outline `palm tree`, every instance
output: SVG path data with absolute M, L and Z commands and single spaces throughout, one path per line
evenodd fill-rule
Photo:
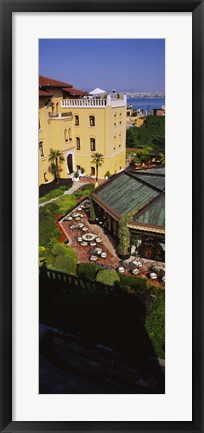
M 50 151 L 50 153 L 48 159 L 51 163 L 51 170 L 54 176 L 57 183 L 59 183 L 59 171 L 60 171 L 59 167 L 62 163 L 65 160 L 63 155 L 59 150 L 55 150 L 51 148 Z
M 91 158 L 91 163 L 95 165 L 96 167 L 96 183 L 98 180 L 98 168 L 101 167 L 104 162 L 104 158 L 103 154 L 101 154 L 96 152 L 91 155 L 92 160 Z

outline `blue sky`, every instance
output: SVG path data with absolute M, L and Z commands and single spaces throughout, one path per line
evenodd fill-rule
M 121 90 L 133 89 L 137 91 L 144 91 L 165 92 L 165 40 L 161 39 L 41 39 L 39 42 L 39 73 L 50 78 L 56 79 L 67 82 L 80 89 L 92 89 L 99 87 L 107 91 L 112 89 Z

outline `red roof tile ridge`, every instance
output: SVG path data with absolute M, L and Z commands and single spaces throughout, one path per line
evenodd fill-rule
M 73 86 L 71 84 L 63 82 L 47 77 L 40 75 L 39 78 L 39 86 L 42 87 L 46 86 L 57 87 L 65 87 L 72 88 Z

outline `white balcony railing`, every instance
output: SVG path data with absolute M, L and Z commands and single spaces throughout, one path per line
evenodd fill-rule
M 62 109 L 64 107 L 104 107 L 107 105 L 107 101 L 103 99 L 81 99 L 64 99 L 61 101 L 61 105 Z
M 112 99 L 110 95 L 107 95 L 107 99 L 99 98 L 98 100 L 97 98 L 93 99 L 88 99 L 82 98 L 84 99 L 62 99 L 61 104 L 61 108 L 65 108 L 70 107 L 75 108 L 73 107 L 87 108 L 85 107 L 103 108 L 107 106 L 118 107 L 126 106 L 127 102 L 126 95 L 125 95 L 121 98 L 113 98 Z

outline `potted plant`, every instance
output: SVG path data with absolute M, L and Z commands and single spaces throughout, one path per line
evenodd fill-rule
M 74 181 L 79 181 L 79 173 L 76 171 L 74 174 Z
M 107 171 L 106 172 L 104 176 L 106 180 L 111 176 L 109 175 L 111 175 L 109 170 Z
M 81 177 L 84 177 L 85 175 L 85 168 L 83 167 L 82 166 L 80 172 L 81 170 Z

